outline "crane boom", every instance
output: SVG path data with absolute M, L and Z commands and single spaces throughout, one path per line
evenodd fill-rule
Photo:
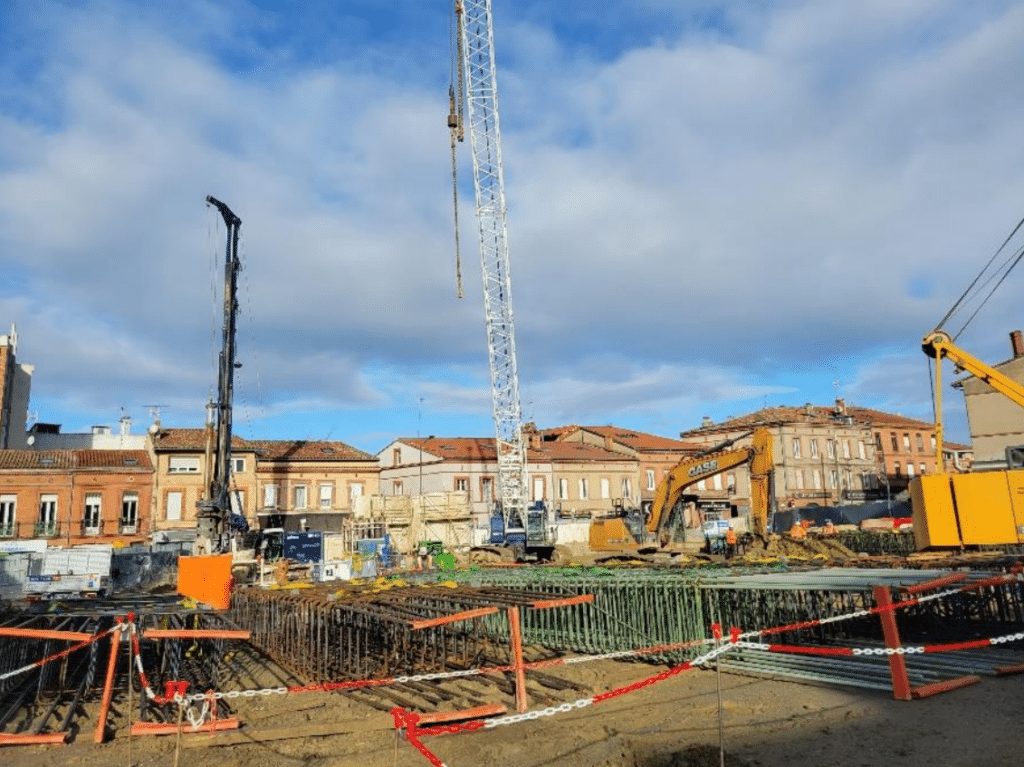
M 491 6 L 490 0 L 457 0 L 456 5 L 463 55 L 460 64 L 464 69 L 469 130 L 473 160 L 476 209 L 478 224 L 494 422 L 496 430 L 499 495 L 507 533 L 525 531 L 526 517 L 526 448 L 521 427 L 521 408 L 518 384 L 505 200 Z

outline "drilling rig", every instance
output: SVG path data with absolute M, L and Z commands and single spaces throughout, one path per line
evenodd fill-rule
M 208 195 L 205 201 L 216 208 L 223 217 L 227 231 L 223 303 L 224 317 L 222 347 L 219 358 L 218 397 L 216 404 L 211 401 L 207 408 L 207 436 L 206 479 L 203 497 L 198 501 L 196 553 L 213 554 L 228 550 L 228 523 L 231 518 L 230 494 L 233 390 L 233 377 L 235 368 L 240 366 L 235 360 L 236 317 L 238 308 L 237 297 L 237 275 L 240 268 L 238 245 L 241 220 L 227 205 Z
M 554 536 L 542 501 L 527 508 L 527 452 L 522 427 L 516 358 L 508 240 L 491 4 L 490 0 L 455 0 L 454 13 L 455 68 L 458 73 L 458 89 L 453 85 L 449 90 L 451 110 L 447 121 L 451 134 L 453 174 L 455 178 L 455 145 L 464 139 L 463 117 L 467 115 L 472 155 L 485 313 L 497 455 L 499 498 L 495 514 L 491 516 L 490 543 L 505 555 L 512 553 L 517 558 L 551 559 L 554 548 Z M 456 245 L 458 241 L 457 196 L 456 190 Z

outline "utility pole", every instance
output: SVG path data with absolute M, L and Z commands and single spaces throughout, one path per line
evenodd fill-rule
M 235 362 L 236 317 L 238 308 L 237 295 L 237 274 L 240 268 L 238 256 L 238 244 L 241 219 L 233 213 L 227 205 L 209 195 L 205 201 L 218 209 L 224 219 L 227 231 L 223 303 L 224 319 L 219 366 L 217 402 L 208 406 L 207 430 L 213 432 L 216 448 L 212 458 L 213 467 L 208 467 L 204 496 L 198 503 L 196 552 L 210 554 L 226 549 L 226 523 L 230 515 L 230 495 L 233 385 L 234 368 L 241 366 Z

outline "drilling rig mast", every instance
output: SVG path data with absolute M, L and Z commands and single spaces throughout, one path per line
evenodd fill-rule
M 527 454 L 522 428 L 516 357 L 506 214 L 491 6 L 490 0 L 455 0 L 455 13 L 457 29 L 457 65 L 459 72 L 458 113 L 453 95 L 448 124 L 452 133 L 453 163 L 455 142 L 463 139 L 463 97 L 466 101 L 473 162 L 476 209 L 478 224 L 493 411 L 496 433 L 499 494 L 503 531 L 492 530 L 491 542 L 523 547 L 548 544 L 546 519 L 536 526 L 527 520 Z
M 214 444 L 208 446 L 206 482 L 203 498 L 198 502 L 196 551 L 201 553 L 212 554 L 226 549 L 227 522 L 231 515 L 230 492 L 233 392 L 233 376 L 236 365 L 235 356 L 236 317 L 238 308 L 237 295 L 237 274 L 239 270 L 238 245 L 241 220 L 227 205 L 209 195 L 205 202 L 217 208 L 224 220 L 227 231 L 223 303 L 224 315 L 222 349 L 219 356 L 218 401 L 208 406 L 207 431 L 215 434 Z

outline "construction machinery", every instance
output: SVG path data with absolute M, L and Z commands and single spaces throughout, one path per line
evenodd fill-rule
M 773 448 L 772 435 L 767 429 L 760 428 L 717 445 L 710 451 L 684 458 L 661 480 L 648 517 L 638 510 L 622 510 L 614 516 L 593 520 L 590 529 L 590 547 L 593 552 L 640 553 L 653 553 L 669 548 L 674 537 L 674 530 L 670 520 L 678 516 L 672 513 L 679 502 L 686 500 L 686 490 L 697 483 L 742 465 L 748 465 L 750 474 L 751 500 L 750 516 L 752 531 L 762 539 L 766 536 L 770 499 L 772 495 Z M 749 446 L 730 449 L 736 442 L 753 435 Z
M 1024 469 L 953 474 L 943 472 L 915 477 L 909 484 L 913 514 L 913 527 L 918 549 L 993 545 L 1024 544 Z M 941 329 L 926 334 L 922 342 L 922 348 L 926 355 L 936 360 L 934 394 L 935 398 L 937 457 L 942 462 L 941 371 L 943 358 L 951 360 L 959 371 L 969 372 L 1018 405 L 1024 408 L 1024 386 L 956 346 L 949 334 Z
M 516 355 L 506 212 L 491 4 L 490 0 L 455 0 L 453 40 L 457 40 L 457 51 L 453 51 L 458 77 L 457 97 L 454 81 L 450 89 L 451 112 L 448 117 L 452 148 L 453 180 L 455 176 L 455 145 L 464 138 L 463 116 L 467 113 L 473 161 L 476 210 L 478 224 L 493 411 L 496 434 L 499 502 L 491 523 L 490 545 L 514 552 L 516 558 L 550 559 L 555 547 L 545 508 L 528 510 L 526 480 L 527 452 L 522 427 Z M 456 246 L 458 241 L 457 181 L 455 182 Z
M 228 550 L 230 537 L 229 524 L 232 520 L 230 497 L 231 477 L 232 414 L 235 368 L 241 365 L 235 361 L 236 318 L 238 309 L 237 294 L 237 275 L 240 268 L 238 249 L 241 220 L 227 205 L 208 195 L 205 201 L 218 210 L 224 220 L 227 232 L 223 304 L 224 313 L 223 342 L 219 358 L 218 383 L 218 401 L 208 405 L 206 429 L 207 443 L 203 497 L 198 501 L 196 554 L 214 554 Z

